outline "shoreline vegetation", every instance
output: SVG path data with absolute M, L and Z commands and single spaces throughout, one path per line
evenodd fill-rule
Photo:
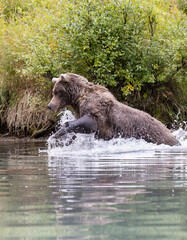
M 106 86 L 115 96 L 118 100 L 131 106 L 147 112 L 164 123 L 170 128 L 177 128 L 182 122 L 187 121 L 187 17 L 187 5 L 185 0 L 159 0 L 155 1 L 146 0 L 142 1 L 136 0 L 64 0 L 60 1 L 56 0 L 12 0 L 5 0 L 0 2 L 0 132 L 1 136 L 13 136 L 21 138 L 38 138 L 47 136 L 53 131 L 58 120 L 58 114 L 52 114 L 46 107 L 51 98 L 53 85 L 51 81 L 52 77 L 58 77 L 60 73 L 71 72 L 82 75 L 90 81 Z

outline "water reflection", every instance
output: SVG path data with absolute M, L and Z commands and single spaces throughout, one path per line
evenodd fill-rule
M 187 239 L 187 233 L 187 190 L 187 150 L 183 148 L 174 148 L 154 149 L 144 152 L 120 154 L 116 152 L 107 156 L 106 152 L 98 154 L 89 154 L 90 152 L 75 155 L 71 152 L 53 152 L 49 154 L 45 143 L 41 142 L 7 143 L 0 142 L 0 227 L 1 239 L 112 239 Z

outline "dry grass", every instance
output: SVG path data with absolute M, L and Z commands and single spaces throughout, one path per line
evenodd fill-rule
M 51 122 L 48 120 L 52 118 L 52 115 L 50 111 L 46 108 L 47 103 L 46 102 L 46 106 L 39 96 L 31 94 L 32 93 L 27 91 L 19 101 L 16 101 L 15 105 L 7 109 L 4 115 L 4 121 L 6 121 L 7 128 L 9 132 L 19 137 L 26 136 L 35 136 L 37 132 L 42 132 L 42 130 L 45 130 L 51 126 Z

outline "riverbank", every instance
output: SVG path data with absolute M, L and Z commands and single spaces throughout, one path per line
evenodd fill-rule
M 44 101 L 41 105 L 37 104 L 33 106 L 28 98 L 23 97 L 25 101 L 23 105 L 23 99 L 17 100 L 14 106 L 9 106 L 3 111 L 1 111 L 0 118 L 0 137 L 6 139 L 6 138 L 21 139 L 39 139 L 48 137 L 52 132 L 54 132 L 58 123 L 60 115 L 54 114 L 46 108 L 48 101 Z M 160 121 L 164 124 L 170 129 L 175 130 L 182 126 L 183 122 L 187 121 L 187 102 L 183 96 L 179 94 L 180 88 L 179 85 L 176 92 L 176 90 L 172 92 L 172 90 L 168 88 L 164 91 L 160 91 L 159 93 L 155 93 L 151 94 L 151 91 L 146 97 L 142 96 L 142 92 L 137 92 L 133 95 L 128 96 L 128 101 L 122 102 L 130 106 L 146 112 Z
M 2 134 L 0 134 L 0 142 L 46 142 L 48 138 L 48 137 L 32 138 L 28 137 L 20 138 L 13 136 L 9 136 Z

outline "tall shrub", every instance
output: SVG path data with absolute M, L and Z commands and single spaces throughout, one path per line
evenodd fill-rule
M 184 60 L 186 56 L 185 45 L 186 33 L 183 29 L 185 22 L 176 8 L 176 13 L 171 18 L 170 13 L 166 14 L 163 10 L 158 8 L 154 3 L 134 1 L 120 1 L 110 0 L 106 1 L 100 0 L 85 0 L 69 5 L 65 28 L 65 36 L 64 43 L 66 43 L 66 50 L 69 54 L 66 63 L 63 67 L 85 75 L 103 85 L 120 87 L 124 95 L 128 95 L 135 90 L 140 90 L 145 84 L 153 83 L 158 86 L 164 82 L 167 84 L 168 81 L 175 80 L 184 79 L 184 70 L 185 64 Z

